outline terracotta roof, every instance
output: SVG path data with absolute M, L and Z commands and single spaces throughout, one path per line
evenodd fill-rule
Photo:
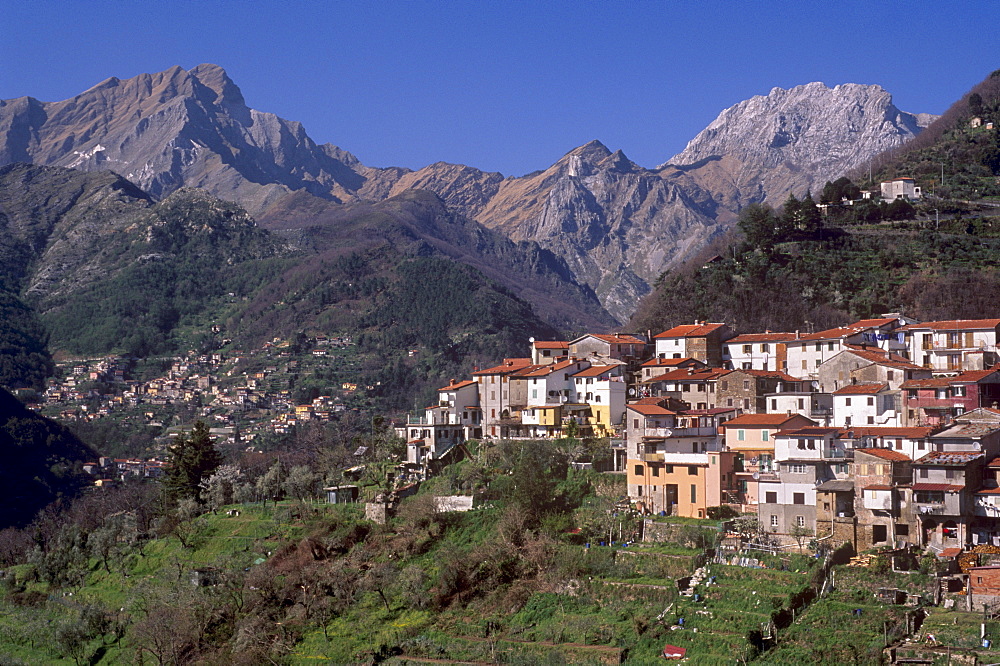
M 533 344 L 534 348 L 539 349 L 568 349 L 569 343 L 565 341 L 535 341 Z
M 439 391 L 455 390 L 476 384 L 475 380 L 463 380 L 438 389 Z
M 957 557 L 961 553 L 963 549 L 959 547 L 948 547 L 950 548 L 945 548 L 939 553 L 938 557 L 942 557 L 951 558 Z
M 851 327 L 877 327 L 895 323 L 899 320 L 894 317 L 889 317 L 887 318 L 865 319 L 854 322 L 848 325 Z
M 767 378 L 774 378 L 782 381 L 799 383 L 807 380 L 794 377 L 782 371 L 756 370 L 752 369 L 734 369 L 732 373 L 744 373 L 754 377 Z
M 936 388 L 961 383 L 976 383 L 997 372 L 1000 369 L 995 366 L 988 369 L 963 372 L 955 376 L 949 377 L 940 377 L 929 379 L 917 379 L 909 380 L 901 384 L 901 388 Z
M 679 325 L 658 334 L 653 338 L 657 339 L 666 338 L 691 337 L 701 337 L 705 336 L 727 325 L 723 323 L 705 323 L 701 324 Z
M 531 358 L 512 358 L 510 359 L 504 359 L 504 363 L 493 367 L 473 372 L 473 376 L 495 374 L 508 374 L 524 367 L 531 365 Z
M 741 334 L 729 340 L 724 344 L 741 344 L 771 342 L 781 342 L 795 339 L 795 332 L 786 333 L 780 332 L 778 333 L 755 333 Z
M 934 491 L 959 492 L 965 489 L 965 486 L 959 485 L 939 483 L 917 483 L 912 485 L 912 489 L 915 491 Z
M 863 347 L 860 345 L 848 344 L 844 353 L 848 352 L 871 362 L 892 367 L 897 367 L 909 369 L 924 369 L 920 366 L 915 364 L 908 359 L 900 355 L 868 347 Z
M 774 437 L 789 437 L 793 436 L 810 437 L 821 437 L 833 433 L 839 432 L 839 428 L 834 428 L 822 426 L 806 426 L 789 430 L 784 430 L 774 433 Z
M 788 415 L 786 414 L 744 414 L 726 422 L 723 426 L 763 426 L 778 427 L 786 423 L 790 420 L 804 418 L 797 414 Z
M 657 397 L 647 397 L 636 400 L 629 404 L 650 405 L 660 405 L 665 402 L 667 402 L 667 398 Z
M 902 453 L 890 449 L 880 448 L 866 448 L 862 449 L 856 449 L 854 454 L 863 453 L 885 460 L 893 462 L 902 462 L 911 461 L 910 457 Z
M 831 340 L 841 339 L 855 335 L 864 331 L 871 327 L 839 327 L 810 334 L 801 335 L 795 342 L 808 341 Z
M 949 466 L 964 466 L 968 463 L 979 458 L 983 458 L 986 454 L 976 451 L 957 451 L 951 452 L 935 451 L 926 454 L 914 463 L 918 465 Z
M 687 368 L 685 369 L 678 369 L 658 375 L 652 377 L 641 383 L 651 383 L 659 381 L 711 381 L 728 374 L 733 371 L 720 368 L 707 368 L 699 369 Z M 694 369 L 693 373 L 688 371 Z
M 593 337 L 608 343 L 617 344 L 646 344 L 644 340 L 631 335 L 613 334 L 591 334 L 588 336 L 582 336 L 582 338 L 578 338 L 578 340 L 586 337 Z
M 577 360 L 566 360 L 551 364 L 535 366 L 522 372 L 518 373 L 518 377 L 542 377 L 562 370 L 581 362 Z
M 572 375 L 574 377 L 595 377 L 616 369 L 622 366 L 618 365 L 595 365 L 578 372 Z
M 985 495 L 1000 495 L 1000 487 L 989 487 L 987 488 L 982 488 L 976 492 L 976 494 Z
M 628 409 L 647 416 L 654 415 L 673 415 L 677 413 L 667 409 L 658 405 L 642 404 L 633 403 L 626 406 Z
M 904 326 L 897 330 L 920 330 L 924 329 L 939 330 L 975 330 L 994 329 L 1000 325 L 1000 319 L 980 319 L 976 320 L 951 320 L 926 322 Z
M 662 366 L 673 367 L 687 364 L 705 366 L 706 364 L 694 358 L 687 357 L 685 358 L 654 358 L 642 363 L 642 367 L 664 367 Z
M 930 436 L 935 428 L 926 426 L 896 427 L 860 426 L 859 427 L 841 428 L 841 438 L 846 438 L 853 439 L 863 437 L 887 437 L 924 438 Z
M 874 490 L 883 491 L 892 490 L 894 486 L 877 484 L 875 485 L 865 486 L 862 490 Z
M 997 457 L 990 461 L 987 465 L 987 467 L 994 468 L 1000 468 L 1000 457 Z
M 855 395 L 860 394 L 865 395 L 876 394 L 888 388 L 888 385 L 883 383 L 875 383 L 871 384 L 865 384 L 849 385 L 835 391 L 832 395 Z

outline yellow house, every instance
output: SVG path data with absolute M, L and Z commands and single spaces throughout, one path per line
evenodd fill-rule
M 774 446 L 773 435 L 780 430 L 786 430 L 818 425 L 815 421 L 798 414 L 744 414 L 723 423 L 726 449 L 736 452 L 735 470 L 743 505 L 757 505 L 757 480 L 764 476 L 777 473 L 774 463 Z

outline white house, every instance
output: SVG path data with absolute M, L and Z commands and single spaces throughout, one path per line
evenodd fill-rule
M 860 384 L 847 386 L 833 392 L 834 423 L 843 427 L 864 426 L 901 427 L 901 410 L 897 404 L 901 399 L 899 391 L 890 391 L 887 384 L 876 383 L 874 384 Z

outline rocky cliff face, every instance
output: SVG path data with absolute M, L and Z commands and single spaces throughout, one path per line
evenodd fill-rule
M 821 83 L 815 82 L 785 90 L 775 87 L 767 96 L 756 96 L 726 109 L 665 166 L 681 167 L 694 179 L 712 192 L 721 204 L 730 207 L 763 201 L 779 204 L 792 192 L 801 197 L 807 189 L 820 190 L 824 184 L 863 164 L 876 154 L 898 146 L 918 134 L 935 116 L 902 112 L 892 104 L 892 96 L 878 85 L 843 84 L 830 88 Z
M 757 201 L 781 202 L 790 190 L 800 195 L 917 133 L 928 120 L 898 111 L 882 88 L 849 84 L 830 89 L 818 82 L 753 98 L 726 110 L 681 153 L 659 169 L 644 169 L 595 141 L 571 151 L 546 170 L 512 179 L 463 165 L 436 163 L 419 170 L 370 168 L 336 146 L 314 144 L 300 124 L 248 108 L 238 87 L 216 65 L 201 65 L 186 72 L 179 67 L 122 81 L 112 78 L 71 99 L 47 104 L 30 98 L 0 101 L 0 164 L 17 161 L 118 172 L 158 199 L 182 187 L 200 187 L 220 198 L 238 202 L 267 226 L 281 228 L 306 247 L 315 216 L 329 217 L 329 205 L 355 205 L 384 201 L 418 188 L 436 193 L 451 210 L 519 241 L 533 241 L 570 267 L 572 281 L 597 294 L 604 309 L 623 322 L 660 274 L 700 250 L 709 239 L 731 227 L 741 206 Z

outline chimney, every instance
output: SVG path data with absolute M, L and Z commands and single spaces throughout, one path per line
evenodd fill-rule
M 800 332 L 801 331 L 797 330 L 795 332 L 795 338 L 796 340 L 800 339 Z
M 695 369 L 693 366 L 689 366 L 687 370 L 688 375 L 692 375 L 695 373 Z

